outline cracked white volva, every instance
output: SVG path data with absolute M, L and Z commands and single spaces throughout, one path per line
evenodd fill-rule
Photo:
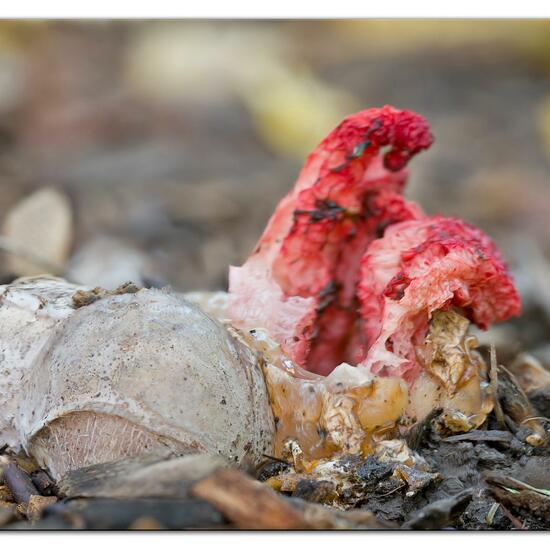
M 77 290 L 89 290 L 58 279 L 42 277 L 19 280 L 0 288 L 0 345 L 3 375 L 0 381 L 0 440 L 14 446 L 21 445 L 57 478 L 70 469 L 156 450 L 170 450 L 180 454 L 203 452 L 219 455 L 232 462 L 239 462 L 247 455 L 256 460 L 272 450 L 274 424 L 261 368 L 253 352 L 219 323 L 181 295 L 167 290 L 140 290 L 135 293 L 104 296 L 91 304 L 75 309 L 72 298 Z
M 72 305 L 72 297 L 76 291 L 82 288 L 57 278 L 44 276 L 35 278 L 23 278 L 12 284 L 0 286 L 0 433 L 2 442 L 17 447 L 19 440 L 14 423 L 18 415 L 19 399 L 22 392 L 24 374 L 28 372 L 32 364 L 51 335 L 54 328 L 61 322 L 74 312 Z

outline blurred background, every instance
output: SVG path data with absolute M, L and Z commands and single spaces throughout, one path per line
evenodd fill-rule
M 111 288 L 129 280 L 148 286 L 172 285 L 177 290 L 224 289 L 229 265 L 244 261 L 279 199 L 290 189 L 307 154 L 347 113 L 387 103 L 419 112 L 430 121 L 436 141 L 433 147 L 412 162 L 408 197 L 419 201 L 427 212 L 457 215 L 485 229 L 498 243 L 510 262 L 523 296 L 525 314 L 521 321 L 502 326 L 492 335 L 511 350 L 529 349 L 550 360 L 550 123 L 550 21 L 134 21 L 0 22 L 0 218 L 1 282 L 11 281 L 14 277 L 51 271 L 77 282 Z

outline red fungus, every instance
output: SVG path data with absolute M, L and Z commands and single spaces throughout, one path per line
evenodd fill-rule
M 385 227 L 398 221 L 420 217 L 422 213 L 418 206 L 405 200 L 400 193 L 406 181 L 405 164 L 413 155 L 429 146 L 432 140 L 427 123 L 419 115 L 387 106 L 380 109 L 370 109 L 348 117 L 322 141 L 309 157 L 294 187 L 278 206 L 252 255 L 242 268 L 232 268 L 230 276 L 230 315 L 234 321 L 267 328 L 295 362 L 311 371 L 327 374 L 342 361 L 357 363 L 365 353 L 364 336 L 360 326 L 356 293 L 361 258 L 370 242 L 383 234 Z
M 417 205 L 404 199 L 401 192 L 406 180 L 405 164 L 412 156 L 431 145 L 432 139 L 426 120 L 415 113 L 386 106 L 380 109 L 369 109 L 348 117 L 322 141 L 309 157 L 293 189 L 279 204 L 253 253 L 243 266 L 230 271 L 229 316 L 238 326 L 266 328 L 292 360 L 309 371 L 326 375 L 342 362 L 366 366 L 379 373 L 396 374 L 412 381 L 418 370 L 413 348 L 425 337 L 430 314 L 435 310 L 453 305 L 465 308 L 471 319 L 483 328 L 518 312 L 519 298 L 500 256 L 490 239 L 480 231 L 460 221 L 426 217 Z
M 428 321 L 434 311 L 454 306 L 462 309 L 462 314 L 484 329 L 494 322 L 504 320 L 520 311 L 520 299 L 500 254 L 491 239 L 480 230 L 458 219 L 435 216 L 395 224 L 385 232 L 384 237 L 373 242 L 361 262 L 361 274 L 358 293 L 369 351 L 363 364 L 376 374 L 399 375 L 410 382 L 415 379 L 420 369 L 416 356 L 416 347 L 423 344 L 428 328 Z

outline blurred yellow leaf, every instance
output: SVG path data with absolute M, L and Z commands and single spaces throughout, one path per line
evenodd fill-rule
M 347 93 L 321 81 L 305 66 L 297 66 L 289 48 L 288 38 L 282 27 L 220 25 L 210 21 L 191 25 L 182 22 L 147 25 L 135 34 L 129 49 L 126 66 L 126 77 L 129 85 L 149 97 L 163 101 L 207 105 L 226 101 L 231 96 L 240 98 L 249 110 L 260 138 L 278 154 L 295 156 L 302 158 L 348 113 L 358 108 L 358 103 Z
M 538 110 L 537 122 L 538 128 L 541 138 L 543 147 L 547 157 L 550 161 L 550 95 L 548 95 L 543 101 Z
M 360 48 L 361 55 L 396 54 L 435 47 L 439 49 L 475 46 L 499 45 L 537 55 L 542 50 L 548 51 L 550 36 L 550 20 L 540 20 L 488 20 L 366 20 L 334 21 L 334 31 L 348 44 Z
M 48 21 L 16 20 L 5 20 L 0 22 L 0 52 L 16 52 L 27 48 L 43 37 L 43 32 L 47 29 Z
M 279 154 L 290 155 L 302 158 L 312 150 L 330 130 L 336 126 L 344 116 L 357 109 L 357 103 L 352 96 L 345 92 L 331 87 L 317 79 L 307 71 L 289 71 L 275 78 L 267 78 L 256 86 L 243 92 L 245 101 L 251 113 L 259 135 L 267 144 Z

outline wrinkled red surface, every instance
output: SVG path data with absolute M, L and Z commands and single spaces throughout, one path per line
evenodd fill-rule
M 417 153 L 431 145 L 432 139 L 426 120 L 415 113 L 386 106 L 351 115 L 332 131 L 310 155 L 293 189 L 278 206 L 252 255 L 242 267 L 230 270 L 230 316 L 237 324 L 267 328 L 289 356 L 302 367 L 320 374 L 327 374 L 340 363 L 364 364 L 382 373 L 385 360 L 391 360 L 386 372 L 413 372 L 410 348 L 394 349 L 401 333 L 409 343 L 424 336 L 433 296 L 426 294 L 416 296 L 426 307 L 415 304 L 415 314 L 402 317 L 408 319 L 393 337 L 394 343 L 386 343 L 375 361 L 371 352 L 392 309 L 384 306 L 388 299 L 396 303 L 409 294 L 420 265 L 426 262 L 425 278 L 453 276 L 464 283 L 455 285 L 456 297 L 434 301 L 445 307 L 451 303 L 469 308 L 472 320 L 483 327 L 517 312 L 519 301 L 498 252 L 487 236 L 457 220 L 436 218 L 425 227 L 426 218 L 419 206 L 400 195 L 406 180 L 405 164 Z M 402 225 L 414 228 L 401 239 L 387 239 L 388 229 Z M 450 264 L 462 255 L 470 271 L 458 264 L 455 273 Z M 423 230 L 417 235 L 413 225 L 418 222 Z M 508 306 L 498 305 L 499 300 L 509 301 Z M 442 257 L 448 258 L 443 269 Z M 449 248 L 454 254 L 443 254 Z
M 364 364 L 376 373 L 402 376 L 412 381 L 420 369 L 416 359 L 415 347 L 424 341 L 431 312 L 453 306 L 462 308 L 462 313 L 481 328 L 488 328 L 490 324 L 518 314 L 520 310 L 520 299 L 500 254 L 491 239 L 480 230 L 458 219 L 434 216 L 396 224 L 386 230 L 384 237 L 373 242 L 361 262 L 361 273 L 358 292 L 368 349 Z

